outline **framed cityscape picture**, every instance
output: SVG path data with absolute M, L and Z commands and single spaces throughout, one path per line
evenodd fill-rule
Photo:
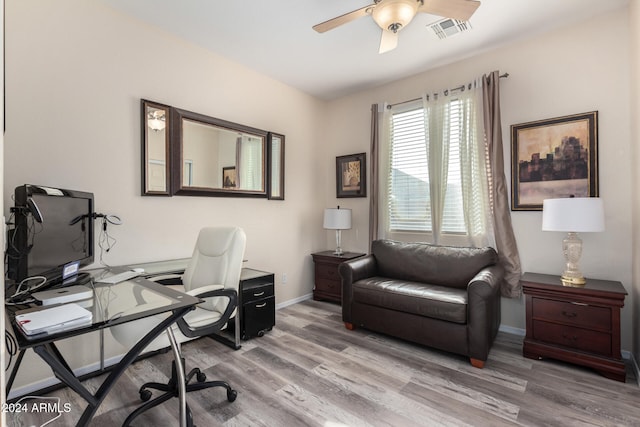
M 586 197 L 598 197 L 598 111 L 590 112 L 514 125 L 511 126 L 511 155 L 512 165 L 511 169 L 512 179 L 511 210 L 542 210 L 543 200 L 551 198 Z

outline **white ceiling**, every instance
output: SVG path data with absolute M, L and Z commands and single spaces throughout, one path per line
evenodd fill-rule
M 438 39 L 427 26 L 442 18 L 419 13 L 410 24 L 401 31 L 398 49 L 379 55 L 380 30 L 369 15 L 323 34 L 316 33 L 311 26 L 372 3 L 367 0 L 256 0 L 252 1 L 224 0 L 102 0 L 107 4 L 121 11 L 158 27 L 305 92 L 323 99 L 332 99 L 447 64 L 492 48 L 589 18 L 626 5 L 629 0 L 481 0 L 481 5 L 470 20 L 472 30 L 443 40 Z

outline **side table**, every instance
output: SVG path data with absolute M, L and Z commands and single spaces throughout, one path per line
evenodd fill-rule
M 341 278 L 338 271 L 338 266 L 343 262 L 366 255 L 363 253 L 345 252 L 341 255 L 336 255 L 331 250 L 311 254 L 315 265 L 315 286 L 313 290 L 313 300 L 323 300 L 341 303 L 342 295 L 342 291 Z
M 584 286 L 576 287 L 563 286 L 559 276 L 530 273 L 525 273 L 521 279 L 526 302 L 526 335 L 523 346 L 523 357 L 535 359 L 546 357 L 573 363 L 592 368 L 605 377 L 624 382 L 626 377 L 625 366 L 620 349 L 620 311 L 627 293 L 621 282 L 604 280 L 588 279 Z

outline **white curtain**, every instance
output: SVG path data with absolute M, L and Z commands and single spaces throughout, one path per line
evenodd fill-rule
M 423 95 L 423 101 L 429 158 L 433 237 L 433 243 L 462 244 L 480 247 L 495 245 L 491 219 L 487 175 L 487 152 L 483 137 L 484 133 L 482 115 L 482 87 L 479 79 L 455 90 Z M 462 215 L 465 233 L 455 233 L 457 215 Z
M 424 94 L 421 103 L 405 104 L 385 109 L 381 122 L 380 143 L 381 179 L 379 212 L 381 219 L 379 236 L 408 241 L 426 241 L 438 244 L 465 246 L 495 246 L 489 195 L 488 151 L 485 144 L 482 114 L 482 87 L 479 80 L 454 90 Z M 425 205 L 428 212 L 426 216 L 430 217 L 429 232 L 422 232 L 414 230 L 390 230 L 390 200 L 394 197 L 390 188 L 393 175 L 392 155 L 393 115 L 422 107 L 424 112 L 424 134 L 417 139 L 424 138 L 424 151 L 420 160 L 428 163 L 428 201 Z

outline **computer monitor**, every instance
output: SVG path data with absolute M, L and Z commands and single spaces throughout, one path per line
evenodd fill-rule
M 94 197 L 92 193 L 44 186 L 26 184 L 15 188 L 14 215 L 14 227 L 8 234 L 8 277 L 18 282 L 26 278 L 36 276 L 44 276 L 51 285 L 57 283 L 67 276 L 75 274 L 78 268 L 90 264 L 94 261 Z

